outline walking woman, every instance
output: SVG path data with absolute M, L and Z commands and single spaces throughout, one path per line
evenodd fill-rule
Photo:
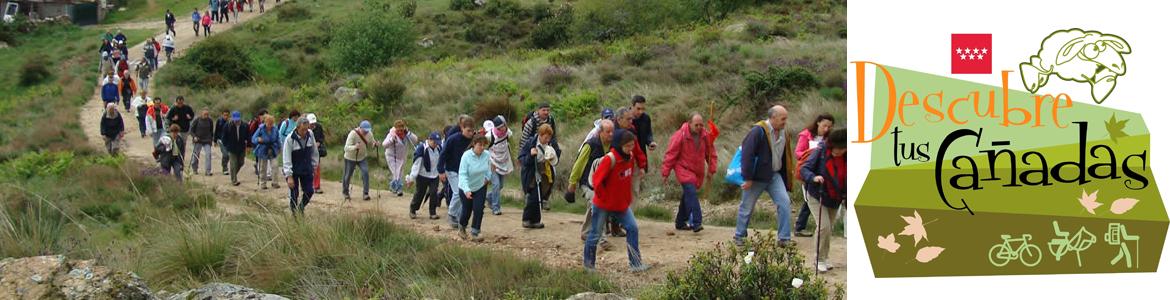
M 152 140 L 152 145 L 157 145 L 164 134 L 167 128 L 164 123 L 165 117 L 169 112 L 169 107 L 160 101 L 155 101 L 151 98 L 147 98 L 147 108 L 145 118 L 146 129 L 145 133 L 151 136 Z
M 401 120 L 396 120 L 393 127 L 388 133 L 381 144 L 385 148 L 384 152 L 385 158 L 391 174 L 389 185 L 390 191 L 396 193 L 400 198 L 403 194 L 402 167 L 406 160 L 406 156 L 408 149 L 413 149 L 413 145 L 418 143 L 418 138 L 414 133 L 410 132 L 405 121 Z
M 183 182 L 183 158 L 185 155 L 185 141 L 180 133 L 179 125 L 173 124 L 169 128 L 169 134 L 162 137 L 154 149 L 154 156 L 158 161 L 164 173 L 173 174 L 179 182 Z
M 532 140 L 521 148 L 519 160 L 522 167 L 521 173 L 523 189 L 526 196 L 526 201 L 522 216 L 522 228 L 540 229 L 545 227 L 541 220 L 541 206 L 544 199 L 548 199 L 551 195 L 556 176 L 555 167 L 559 162 L 555 150 L 550 143 L 554 134 L 552 127 L 548 124 L 541 124 L 538 129 L 538 138 Z
M 352 176 L 355 169 L 360 169 L 363 182 L 363 200 L 367 201 L 371 199 L 369 195 L 369 178 L 368 163 L 366 159 L 370 150 L 375 148 L 371 141 L 373 141 L 372 126 L 369 121 L 363 120 L 358 127 L 350 131 L 345 142 L 343 154 L 344 162 L 342 185 L 342 192 L 344 200 L 349 200 L 350 196 L 349 189 Z
M 118 155 L 118 151 L 124 135 L 125 127 L 121 115 L 117 109 L 117 105 L 113 103 L 106 104 L 106 111 L 100 122 L 100 132 L 104 139 L 105 148 L 110 156 Z
M 827 272 L 833 269 L 833 265 L 829 263 L 829 244 L 833 238 L 833 226 L 837 220 L 837 210 L 845 201 L 845 163 L 846 145 L 844 128 L 830 131 L 827 144 L 812 150 L 807 162 L 800 167 L 800 177 L 804 184 L 804 199 L 812 210 L 817 223 L 816 236 L 816 248 L 817 272 Z
M 485 150 L 490 142 L 484 135 L 476 135 L 472 140 L 472 148 L 464 152 L 461 159 L 458 173 L 458 187 L 463 194 L 461 198 L 462 206 L 460 218 L 460 237 L 468 239 L 467 226 L 471 219 L 471 240 L 477 242 L 483 241 L 480 232 L 490 173 L 493 168 L 490 160 L 490 156 Z
M 417 147 L 414 156 L 414 162 L 411 168 L 410 174 L 406 178 L 407 185 L 411 185 L 415 182 L 419 182 L 409 208 L 409 214 L 411 219 L 416 219 L 416 211 L 420 209 L 421 204 L 425 197 L 429 197 L 429 219 L 434 220 L 438 218 L 436 211 L 441 202 L 440 198 L 436 194 L 439 181 L 438 176 L 440 172 L 438 165 L 440 152 L 439 145 L 441 138 L 438 132 L 432 132 L 426 141 L 425 147 Z
M 267 183 L 271 182 L 271 188 L 279 188 L 278 184 L 272 180 L 273 167 L 275 169 L 275 159 L 281 148 L 281 141 L 278 131 L 275 126 L 275 119 L 270 115 L 266 115 L 264 121 L 264 123 L 258 127 L 251 140 L 255 146 L 254 154 L 257 160 L 260 182 L 259 184 L 261 189 L 268 189 Z
M 798 134 L 797 142 L 794 153 L 797 159 L 805 156 L 805 153 L 820 147 L 827 136 L 829 129 L 833 127 L 835 120 L 833 116 L 829 114 L 821 114 L 815 118 L 813 122 Z M 795 235 L 802 237 L 810 237 L 814 233 L 806 232 L 807 222 L 811 212 L 807 200 L 802 206 L 795 225 Z
M 605 220 L 611 216 L 615 216 L 626 229 L 627 251 L 631 272 L 641 272 L 647 270 L 649 266 L 642 263 L 638 241 L 638 229 L 630 205 L 633 199 L 633 175 L 635 168 L 632 154 L 638 145 L 633 131 L 621 131 L 620 136 L 616 138 L 619 146 L 612 148 L 611 152 L 599 159 L 596 170 L 591 174 L 592 185 L 596 188 L 592 202 L 593 219 L 590 227 L 587 231 L 583 254 L 583 263 L 586 270 L 595 271 L 597 245 L 600 239 L 602 227 L 606 224 Z

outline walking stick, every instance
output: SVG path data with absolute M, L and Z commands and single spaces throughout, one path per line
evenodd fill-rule
M 816 236 L 815 240 L 816 240 L 814 247 L 815 247 L 815 253 L 814 270 L 820 262 L 820 257 L 819 246 L 821 235 L 821 226 L 826 226 L 822 223 L 825 223 L 823 212 L 824 206 L 823 200 L 819 199 L 818 211 L 817 226 L 815 234 Z M 817 273 L 819 277 L 819 269 Z M 807 191 L 804 193 L 807 195 Z M 824 196 L 822 194 L 822 199 Z

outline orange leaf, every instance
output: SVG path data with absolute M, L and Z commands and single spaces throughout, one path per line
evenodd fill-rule
M 886 250 L 891 253 L 895 253 L 900 248 L 900 244 L 895 241 L 895 235 L 892 233 L 887 236 L 878 236 L 878 247 Z
M 1111 205 L 1111 211 L 1115 214 L 1123 214 L 1127 212 L 1135 206 L 1139 200 L 1131 198 L 1122 198 L 1114 201 Z
M 945 248 L 939 247 L 935 247 L 926 247 L 919 249 L 916 255 L 916 260 L 923 263 L 927 263 L 939 256 L 939 254 L 945 250 Z

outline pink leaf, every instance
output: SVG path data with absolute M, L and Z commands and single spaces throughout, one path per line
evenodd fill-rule
M 1115 214 L 1123 214 L 1127 212 L 1135 206 L 1139 200 L 1131 198 L 1122 198 L 1114 201 L 1111 205 L 1111 212 Z
M 939 247 L 935 247 L 924 247 L 918 250 L 916 256 L 916 260 L 923 263 L 927 263 L 938 257 L 939 254 L 945 250 L 945 248 Z
M 892 233 L 887 236 L 878 236 L 878 247 L 886 250 L 891 253 L 895 253 L 900 248 L 900 244 L 895 241 L 895 235 Z
M 1083 189 L 1081 198 L 1078 199 L 1079 203 L 1091 214 L 1095 214 L 1095 209 L 1103 204 L 1096 201 L 1097 195 L 1098 190 L 1091 194 L 1087 194 Z
M 901 216 L 907 224 L 904 229 L 899 235 L 904 235 L 913 236 L 915 241 L 915 247 L 919 241 L 927 237 L 927 233 L 924 227 L 922 218 L 916 210 L 914 212 L 914 216 Z

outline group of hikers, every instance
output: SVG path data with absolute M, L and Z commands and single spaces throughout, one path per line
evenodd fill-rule
M 447 221 L 463 240 L 481 241 L 485 210 L 501 216 L 501 196 L 506 177 L 518 172 L 524 201 L 520 227 L 528 229 L 543 229 L 542 211 L 549 211 L 556 180 L 568 180 L 563 199 L 573 204 L 579 194 L 587 203 L 580 238 L 584 241 L 583 266 L 595 271 L 597 247 L 610 248 L 605 236 L 626 238 L 630 271 L 639 272 L 649 268 L 640 255 L 638 227 L 632 206 L 650 169 L 648 155 L 657 150 L 645 97 L 634 95 L 627 106 L 602 110 L 592 129 L 581 142 L 566 179 L 555 171 L 563 153 L 550 103 L 542 103 L 519 122 L 520 133 L 517 140 L 504 115 L 481 121 L 464 114 L 454 118 L 455 124 L 419 136 L 402 120 L 395 120 L 380 143 L 375 138 L 374 124 L 365 119 L 348 131 L 342 148 L 342 197 L 349 201 L 352 173 L 361 170 L 363 200 L 370 201 L 368 154 L 381 146 L 389 171 L 388 189 L 401 198 L 408 187 L 416 186 L 408 208 L 412 220 L 426 201 L 430 220 L 440 219 L 436 208 L 447 204 Z M 103 70 L 101 95 L 106 107 L 99 127 L 109 154 L 118 155 L 126 132 L 118 104 L 137 121 L 141 139 L 149 138 L 160 170 L 182 182 L 184 174 L 212 176 L 213 147 L 219 148 L 221 170 L 234 187 L 242 184 L 239 173 L 251 153 L 259 189 L 280 188 L 279 174 L 289 190 L 289 205 L 293 216 L 301 216 L 314 194 L 321 194 L 321 159 L 328 156 L 324 128 L 315 114 L 292 110 L 278 117 L 262 109 L 246 122 L 239 111 L 222 110 L 216 118 L 206 108 L 197 113 L 179 95 L 169 107 L 163 97 L 148 97 L 149 74 L 157 68 L 157 58 L 145 50 L 137 82 L 120 65 L 129 60 L 123 33 L 103 39 L 103 60 L 110 59 L 112 70 Z M 833 226 L 846 196 L 846 130 L 833 127 L 835 120 L 830 114 L 819 115 L 791 141 L 787 127 L 788 109 L 776 104 L 767 110 L 767 118 L 752 125 L 730 165 L 742 178 L 738 181 L 729 180 L 743 189 L 732 242 L 742 247 L 756 203 L 762 193 L 767 192 L 776 206 L 778 246 L 795 246 L 792 236 L 815 236 L 817 271 L 826 272 L 833 268 L 828 259 Z M 720 171 L 715 141 L 720 134 L 713 121 L 693 112 L 669 138 L 660 171 L 663 184 L 669 186 L 671 173 L 682 190 L 674 228 L 698 233 L 703 230 L 703 215 L 698 193 L 705 181 Z M 191 18 L 209 34 L 210 18 L 229 20 L 227 13 L 240 11 L 245 1 L 211 0 L 212 11 L 200 15 L 197 9 Z M 793 230 L 789 193 L 797 181 L 803 182 L 804 201 Z M 173 51 L 173 15 L 167 10 L 167 56 Z M 806 231 L 809 216 L 815 217 L 816 229 Z M 158 53 L 157 42 L 146 43 Z

